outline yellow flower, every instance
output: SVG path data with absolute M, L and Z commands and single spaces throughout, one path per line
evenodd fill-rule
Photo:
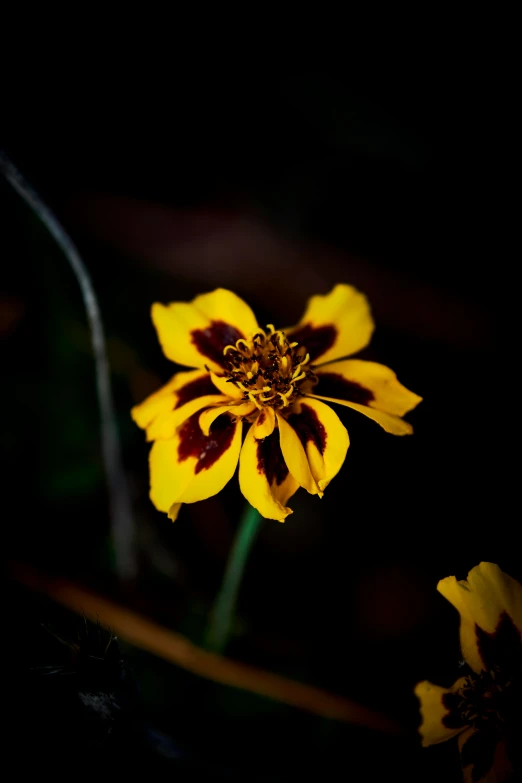
M 441 580 L 436 588 L 460 612 L 460 637 L 462 656 L 473 672 L 460 678 L 448 689 L 423 681 L 416 686 L 415 692 L 420 701 L 422 723 L 420 730 L 423 746 L 440 743 L 458 734 L 461 760 L 465 781 L 496 783 L 509 780 L 517 780 L 515 769 L 522 760 L 522 586 L 493 563 L 482 562 L 470 571 L 467 580 L 457 581 L 454 575 Z
M 301 323 L 288 329 L 260 328 L 250 307 L 231 291 L 220 289 L 196 297 L 194 301 L 152 305 L 152 319 L 166 357 L 176 363 L 198 369 L 177 373 L 166 385 L 132 410 L 133 418 L 153 443 L 150 455 L 151 501 L 175 520 L 181 503 L 194 503 L 218 493 L 232 477 L 239 460 L 239 483 L 244 497 L 265 517 L 283 521 L 292 511 L 285 505 L 300 486 L 319 497 L 343 464 L 349 444 L 348 433 L 333 410 L 322 401 L 339 403 L 361 412 L 395 435 L 411 434 L 413 428 L 401 418 L 422 400 L 399 383 L 393 371 L 377 363 L 345 358 L 368 345 L 374 326 L 366 297 L 349 285 L 337 285 L 328 295 L 311 297 Z M 242 433 L 245 424 L 251 425 L 242 444 Z

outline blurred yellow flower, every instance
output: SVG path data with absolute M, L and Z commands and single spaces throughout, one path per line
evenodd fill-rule
M 465 781 L 496 783 L 519 780 L 521 775 L 522 741 L 522 585 L 501 571 L 497 564 L 482 562 L 470 571 L 467 580 L 457 581 L 454 575 L 441 580 L 436 588 L 460 612 L 460 639 L 462 654 L 472 673 L 460 678 L 448 689 L 423 681 L 416 686 L 415 692 L 420 701 L 422 721 L 420 729 L 423 747 L 439 743 L 457 735 Z
M 312 297 L 299 324 L 288 329 L 260 328 L 250 307 L 231 291 L 220 289 L 196 297 L 194 301 L 152 305 L 152 319 L 166 357 L 176 363 L 197 369 L 175 374 L 169 383 L 132 410 L 133 421 L 146 430 L 147 439 L 154 442 L 150 453 L 151 501 L 174 520 L 182 503 L 193 503 L 218 493 L 232 477 L 239 461 L 239 484 L 244 497 L 265 517 L 283 521 L 292 511 L 285 505 L 300 486 L 319 497 L 343 464 L 349 444 L 348 433 L 333 410 L 324 401 L 337 403 L 357 410 L 380 424 L 386 431 L 398 435 L 410 434 L 413 428 L 401 418 L 422 400 L 404 387 L 389 368 L 372 362 L 344 358 L 366 347 L 375 328 L 365 296 L 349 285 L 337 285 L 328 295 Z M 242 444 L 243 424 L 251 425 Z

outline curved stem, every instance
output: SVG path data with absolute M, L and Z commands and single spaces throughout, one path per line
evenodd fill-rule
M 4 152 L 0 149 L 0 168 L 7 180 L 41 220 L 62 250 L 74 273 L 79 284 L 90 328 L 95 364 L 97 391 L 100 410 L 102 450 L 110 498 L 112 534 L 116 557 L 116 569 L 119 576 L 125 579 L 135 576 L 136 566 L 131 505 L 122 459 L 112 395 L 108 360 L 103 326 L 98 301 L 88 271 L 72 241 L 50 209 L 27 182 Z
M 260 528 L 260 524 L 263 518 L 256 509 L 248 504 L 243 513 L 228 559 L 221 587 L 212 611 L 206 638 L 206 648 L 216 652 L 223 652 L 229 637 L 241 581 L 248 556 L 257 534 Z

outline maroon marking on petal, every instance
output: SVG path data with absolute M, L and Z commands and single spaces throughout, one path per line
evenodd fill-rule
M 219 392 L 212 382 L 210 375 L 206 375 L 189 382 L 179 388 L 175 393 L 177 396 L 177 401 L 174 409 L 176 409 L 190 401 L 199 397 L 207 395 L 219 394 Z
M 510 672 L 514 674 L 520 672 L 522 667 L 522 640 L 520 632 L 513 622 L 512 618 L 504 611 L 500 616 L 496 629 L 491 633 L 486 632 L 477 625 L 475 625 L 477 640 L 478 651 L 487 670 L 497 667 L 504 672 Z
M 442 703 L 449 713 L 442 718 L 442 722 L 447 729 L 456 729 L 465 726 L 466 724 L 462 717 L 460 708 L 462 701 L 462 697 L 458 691 L 453 693 L 445 693 L 442 697 Z
M 212 424 L 209 436 L 205 436 L 199 425 L 200 412 L 196 412 L 184 422 L 179 431 L 180 442 L 178 448 L 178 455 L 180 462 L 194 456 L 197 460 L 195 467 L 195 474 L 211 467 L 227 450 L 230 446 L 233 438 L 236 426 L 227 414 L 220 415 Z
M 327 373 L 318 372 L 317 375 L 319 382 L 313 390 L 314 394 L 338 399 L 365 405 L 375 399 L 374 394 L 368 389 L 356 382 L 347 380 L 340 374 L 336 373 Z
M 310 356 L 311 363 L 334 345 L 338 335 L 338 331 L 335 326 L 330 325 L 315 327 L 311 324 L 307 324 L 288 335 L 292 342 L 296 341 L 305 347 Z
M 277 486 L 281 485 L 287 477 L 289 472 L 285 462 L 283 456 L 280 446 L 278 430 L 274 430 L 272 434 L 263 439 L 257 441 L 257 451 L 258 471 L 265 474 L 270 487 L 275 482 Z
M 266 415 L 264 411 L 261 411 L 258 417 L 257 422 L 258 425 L 262 425 L 264 422 L 266 418 Z
M 302 444 L 306 448 L 308 441 L 312 441 L 316 446 L 320 453 L 324 455 L 327 439 L 327 434 L 324 426 L 317 415 L 316 411 L 305 403 L 301 401 L 301 413 L 297 414 L 293 414 L 288 417 L 288 421 L 298 434 Z
M 204 329 L 196 329 L 191 332 L 192 343 L 194 344 L 200 353 L 221 366 L 224 366 L 224 361 L 223 350 L 228 345 L 234 345 L 240 337 L 244 339 L 244 335 L 237 329 L 233 326 L 223 321 L 211 321 L 209 326 Z

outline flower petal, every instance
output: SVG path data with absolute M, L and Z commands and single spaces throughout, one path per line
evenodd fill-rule
M 172 484 L 172 477 L 176 469 L 177 459 L 177 443 L 175 439 L 160 440 L 153 443 L 149 456 L 150 480 L 150 497 L 155 507 L 160 511 L 169 512 L 174 502 L 175 491 Z
M 242 420 L 232 421 L 229 416 L 222 416 L 215 423 L 209 437 L 205 436 L 201 430 L 198 421 L 199 416 L 196 412 L 178 428 L 174 437 L 168 440 L 155 440 L 150 453 L 151 499 L 158 510 L 169 512 L 174 504 L 196 502 L 218 493 L 231 478 L 236 468 L 241 447 Z
M 312 474 L 307 455 L 305 449 L 301 440 L 295 429 L 290 425 L 282 415 L 277 414 L 277 419 L 280 437 L 280 445 L 284 460 L 290 472 L 296 481 L 311 494 L 318 494 L 321 496 L 324 494 L 318 487 Z
M 413 433 L 413 427 L 407 422 L 400 418 L 364 405 L 313 394 L 315 395 L 307 395 L 307 399 L 313 398 L 323 400 L 330 403 L 336 403 L 353 409 L 363 414 L 376 422 L 389 433 L 397 435 L 407 435 Z
M 458 734 L 465 728 L 465 724 L 456 716 L 451 715 L 451 697 L 464 685 L 466 678 L 462 677 L 454 683 L 451 688 L 444 688 L 427 681 L 422 681 L 415 686 L 414 692 L 420 702 L 420 708 L 422 723 L 419 729 L 422 739 L 422 745 L 425 747 L 445 741 Z
M 256 439 L 254 433 L 254 427 L 251 427 L 246 436 L 240 456 L 239 465 L 239 480 L 241 491 L 247 500 L 263 517 L 277 520 L 282 522 L 293 511 L 284 505 L 299 487 L 298 482 L 292 477 L 284 460 L 279 443 L 279 436 L 276 430 L 269 436 L 261 440 Z
M 192 332 L 209 328 L 209 320 L 190 303 L 182 302 L 173 302 L 167 305 L 159 303 L 153 303 L 151 310 L 151 317 L 160 343 L 164 353 L 167 358 L 179 364 L 194 367 L 205 367 L 205 358 L 193 343 L 191 338 Z
M 185 380 L 189 381 L 196 377 L 200 377 L 204 374 L 200 371 L 176 373 L 168 383 L 152 394 L 148 396 L 145 400 L 131 409 L 131 417 L 140 428 L 145 429 L 150 422 L 160 414 L 173 409 L 175 402 L 175 391 Z
M 293 411 L 288 418 L 289 425 L 295 430 L 305 450 L 311 473 L 320 491 L 322 493 L 331 480 L 338 472 L 344 462 L 349 444 L 348 432 L 339 419 L 336 413 L 328 406 L 307 396 L 295 404 Z
M 229 402 L 225 405 L 220 405 L 209 408 L 201 413 L 199 417 L 199 425 L 206 437 L 210 434 L 210 428 L 217 417 L 223 414 L 228 413 L 236 417 L 244 417 L 253 413 L 256 408 L 254 403 L 249 402 L 231 403 Z
M 265 407 L 260 411 L 254 424 L 254 435 L 257 440 L 262 439 L 271 435 L 275 427 L 276 418 L 274 409 L 270 407 Z
M 222 289 L 217 290 L 197 297 L 190 303 L 184 302 L 173 302 L 167 305 L 156 303 L 152 306 L 151 315 L 160 343 L 167 358 L 180 364 L 195 367 L 208 367 L 218 371 L 223 367 L 223 351 L 226 346 L 257 331 L 258 327 L 254 314 L 246 303 L 230 291 Z
M 441 580 L 437 586 L 438 591 L 459 611 L 461 619 L 460 630 L 461 649 L 464 658 L 474 671 L 488 670 L 496 665 L 511 671 L 516 671 L 522 659 L 522 585 L 501 570 L 497 564 L 482 562 L 468 573 L 467 580 L 458 581 L 454 575 Z
M 173 503 L 168 512 L 168 516 L 171 521 L 175 522 L 177 518 L 182 505 L 181 503 Z
M 225 399 L 217 391 L 207 371 L 196 370 L 177 373 L 167 384 L 131 410 L 131 416 L 138 425 L 147 430 L 147 440 L 172 437 L 175 429 L 183 420 L 198 408 L 194 408 L 194 399 L 206 399 L 201 405 L 208 405 Z M 193 407 L 183 407 L 190 402 Z
M 293 340 L 305 346 L 313 364 L 323 363 L 350 355 L 359 351 L 369 343 L 374 327 L 367 298 L 350 285 L 337 284 L 328 295 L 317 295 L 310 298 L 306 311 L 298 325 L 286 331 Z
M 198 411 L 222 403 L 228 402 L 228 400 L 224 395 L 215 394 L 196 397 L 180 407 L 161 414 L 151 423 L 147 429 L 147 440 L 150 441 L 161 439 L 168 439 L 173 437 L 177 428 Z
M 378 363 L 360 360 L 346 360 L 338 362 L 334 362 L 316 371 L 319 382 L 313 391 L 321 396 L 360 404 L 374 408 L 392 415 L 402 417 L 420 403 L 422 398 L 410 391 L 399 382 L 395 373 L 387 367 Z
M 233 399 L 239 400 L 243 398 L 243 392 L 232 382 L 225 376 L 214 373 L 210 373 L 212 381 L 218 390 L 223 394 Z
M 239 296 L 227 289 L 219 288 L 211 292 L 199 295 L 193 300 L 193 305 L 199 310 L 211 321 L 219 320 L 225 313 L 227 322 L 239 330 L 245 335 L 254 334 L 259 328 L 255 316 L 252 310 Z

